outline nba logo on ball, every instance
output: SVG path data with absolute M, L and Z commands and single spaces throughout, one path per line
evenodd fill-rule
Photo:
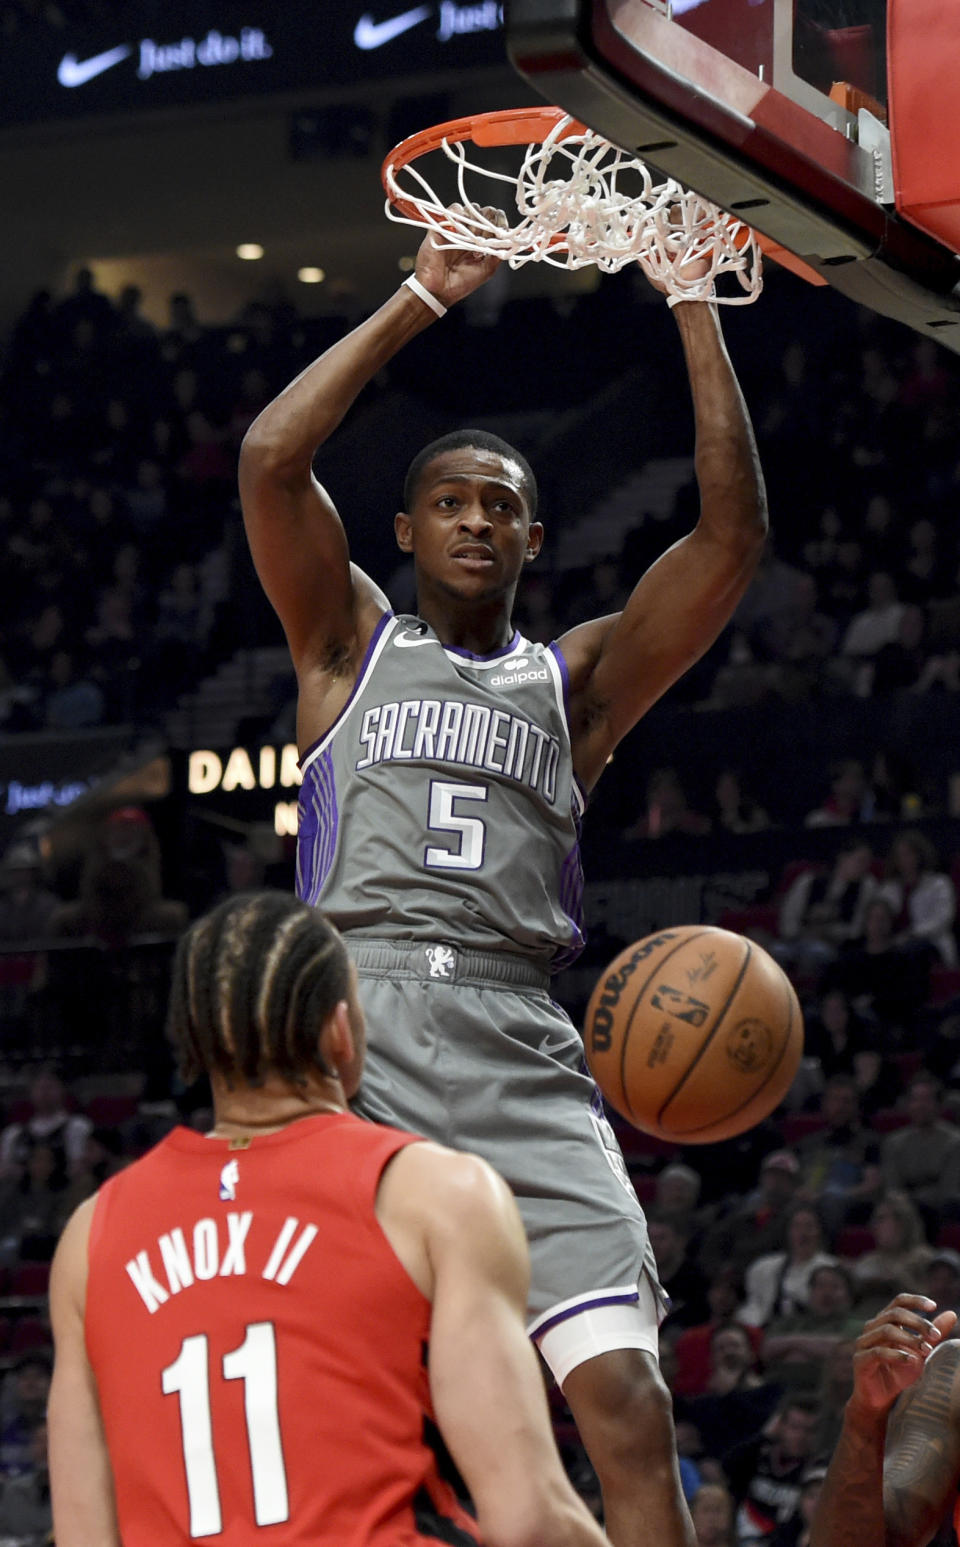
M 685 1144 L 715 1142 L 744 1132 L 767 1117 L 783 1100 L 796 1074 L 803 1048 L 802 1016 L 794 989 L 779 965 L 761 947 L 739 935 L 713 927 L 696 925 L 673 928 L 629 946 L 612 961 L 591 995 L 584 1026 L 585 1055 L 592 1074 L 610 1105 L 636 1127 L 659 1138 Z M 682 1035 L 672 1039 L 668 1057 L 664 1056 L 665 1013 L 671 1022 L 683 1021 Z M 697 999 L 667 985 L 696 983 Z

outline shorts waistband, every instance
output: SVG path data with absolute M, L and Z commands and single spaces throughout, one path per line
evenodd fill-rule
M 406 942 L 365 937 L 353 938 L 348 934 L 344 940 L 359 972 L 431 982 L 500 984 L 511 988 L 547 990 L 550 983 L 549 971 L 535 963 L 507 952 L 488 952 L 466 949 L 444 942 Z

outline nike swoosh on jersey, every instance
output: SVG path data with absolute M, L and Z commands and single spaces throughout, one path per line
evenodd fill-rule
M 428 18 L 433 10 L 432 4 L 421 4 L 376 24 L 368 12 L 358 18 L 354 31 L 354 43 L 360 50 L 369 51 L 380 48 Z
M 404 636 L 398 636 L 394 639 L 394 643 L 397 647 L 404 648 L 413 648 L 424 645 L 439 644 L 438 640 L 428 637 L 424 637 L 412 638 Z
M 552 1041 L 550 1032 L 543 1038 L 538 1046 L 538 1051 L 550 1054 L 554 1054 L 582 1041 L 575 1031 L 565 1038 Z
M 130 45 L 120 45 L 79 62 L 73 53 L 65 54 L 58 65 L 57 78 L 60 85 L 69 89 L 79 87 L 118 64 L 128 57 L 132 51 Z

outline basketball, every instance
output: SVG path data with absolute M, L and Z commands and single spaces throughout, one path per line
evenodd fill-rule
M 782 969 L 763 948 L 741 936 L 719 928 L 694 925 L 662 930 L 626 948 L 612 961 L 595 986 L 587 1008 L 584 1032 L 586 1059 L 592 1075 L 611 1106 L 637 1129 L 660 1138 L 686 1144 L 714 1142 L 741 1134 L 765 1118 L 782 1101 L 796 1074 L 803 1049 L 802 1015 L 795 991 Z

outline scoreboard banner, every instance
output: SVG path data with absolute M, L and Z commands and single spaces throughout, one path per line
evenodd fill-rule
M 223 101 L 278 92 L 358 85 L 365 81 L 503 64 L 503 4 L 496 0 L 319 0 L 313 5 L 278 5 L 275 0 L 202 0 L 159 7 L 146 0 L 116 6 L 115 19 L 84 27 L 32 27 L 5 41 L 0 56 L 0 127 Z

